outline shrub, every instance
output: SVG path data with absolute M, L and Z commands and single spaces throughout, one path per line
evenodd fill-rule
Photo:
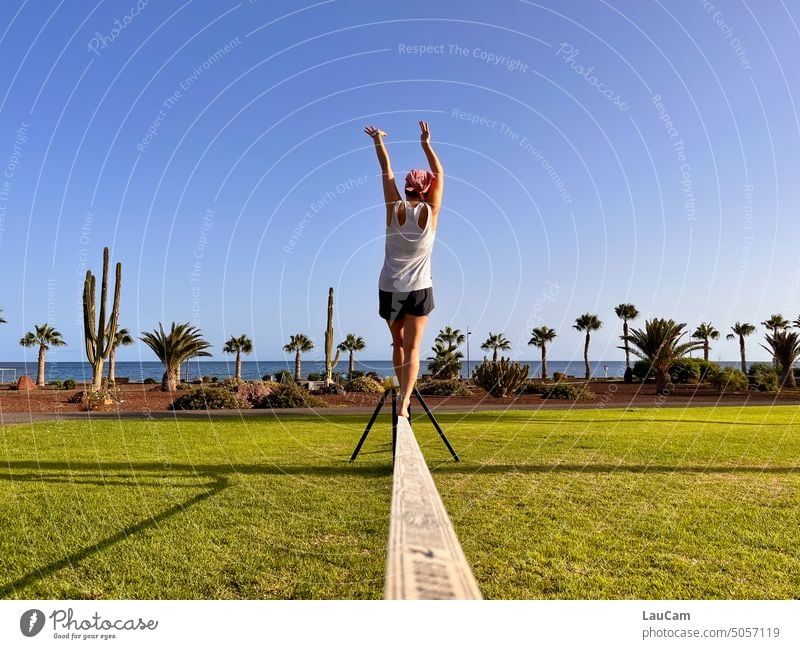
M 316 394 L 329 395 L 335 395 L 344 394 L 345 390 L 344 386 L 338 383 L 333 382 L 327 385 L 323 385 L 315 391 Z
M 209 383 L 213 382 L 213 377 L 209 376 L 202 376 L 202 380 L 201 378 L 202 383 Z
M 325 374 L 320 372 L 310 372 L 307 376 L 307 380 L 310 381 L 321 381 L 326 379 Z
M 279 383 L 293 383 L 294 381 L 293 374 L 287 370 L 279 370 L 275 375 L 275 381 Z
M 557 371 L 553 373 L 553 377 L 554 381 L 558 382 L 566 378 L 566 373 Z
M 417 385 L 420 394 L 427 396 L 471 396 L 472 392 L 464 382 L 456 379 L 433 379 Z
M 474 371 L 473 375 L 474 383 L 495 397 L 505 397 L 513 394 L 527 382 L 529 367 L 502 357 L 497 361 L 484 360 Z
M 175 399 L 168 407 L 172 410 L 201 410 L 234 409 L 245 407 L 230 390 L 219 387 L 201 387 L 199 388 L 193 388 L 183 395 Z
M 699 368 L 699 382 L 712 382 L 713 377 L 723 369 L 716 363 L 711 361 L 707 361 L 703 359 L 694 359 Z
M 62 389 L 63 387 L 63 382 L 60 380 L 56 380 L 51 383 L 56 389 Z
M 517 393 L 523 395 L 539 395 L 543 394 L 550 389 L 553 385 L 538 379 L 529 379 L 518 391 Z
M 194 386 L 191 384 L 183 382 L 176 384 L 176 390 L 180 391 L 184 391 L 191 390 Z
M 583 386 L 563 383 L 558 383 L 548 390 L 542 393 L 542 398 L 547 399 L 562 399 L 566 400 L 591 399 L 595 396 L 589 389 Z
M 95 411 L 101 411 L 112 405 L 105 402 L 108 400 L 115 402 L 120 402 L 119 391 L 112 389 L 102 389 L 100 390 L 87 392 L 82 390 L 70 395 L 67 399 L 67 403 L 75 403 L 82 404 L 86 410 Z
M 157 383 L 157 381 L 155 379 L 151 377 L 148 377 L 143 380 L 143 384 L 152 385 Z
M 62 388 L 66 390 L 71 390 L 76 388 L 77 384 L 75 380 L 73 379 L 65 379 L 62 384 Z
M 681 358 L 674 362 L 670 368 L 669 374 L 673 383 L 678 384 L 687 383 L 690 381 L 699 381 L 701 374 L 701 368 L 696 359 L 690 358 Z
M 113 403 L 120 403 L 119 392 L 113 388 L 107 388 L 86 393 L 83 402 L 85 409 L 91 411 L 101 411 L 113 406 Z
M 308 407 L 315 408 L 327 406 L 326 402 L 321 399 L 310 394 L 304 389 L 293 383 L 282 383 L 275 386 L 268 395 L 259 401 L 255 407 L 260 408 L 289 408 Z
M 259 403 L 265 398 L 270 395 L 279 384 L 271 381 L 254 381 L 245 383 L 238 388 L 237 395 L 240 401 L 246 403 L 248 407 L 254 408 L 259 407 Z
M 346 382 L 344 388 L 346 392 L 370 393 L 381 394 L 384 392 L 384 388 L 382 384 L 369 377 L 363 375 Z
M 780 382 L 780 378 L 777 370 L 771 363 L 753 363 L 748 370 L 748 374 L 751 379 L 753 385 L 757 390 L 765 392 L 775 392 L 779 390 Z
M 636 381 L 643 382 L 649 378 L 653 378 L 655 376 L 651 371 L 651 364 L 648 360 L 640 359 L 635 361 L 632 367 L 632 375 Z
M 365 372 L 360 370 L 356 370 L 354 369 L 352 373 L 348 374 L 348 379 L 351 380 L 364 376 L 365 376 Z
M 720 393 L 725 393 L 738 391 L 747 389 L 749 385 L 747 377 L 741 370 L 726 367 L 715 373 L 711 378 L 711 383 L 718 389 Z
M 370 371 L 365 374 L 365 376 L 371 378 L 376 381 L 380 383 L 382 383 L 382 377 L 377 374 L 378 373 L 374 371 Z
M 236 377 L 227 377 L 221 382 L 221 386 L 234 392 L 237 392 L 240 387 L 245 384 L 245 381 Z

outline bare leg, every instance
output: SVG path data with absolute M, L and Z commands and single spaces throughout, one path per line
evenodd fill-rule
M 422 339 L 428 316 L 412 316 L 406 315 L 403 336 L 403 346 L 405 362 L 403 366 L 403 371 L 400 381 L 400 386 L 402 398 L 398 413 L 400 416 L 407 417 L 411 397 L 419 370 L 419 356 Z
M 397 378 L 398 385 L 401 385 L 402 370 L 404 363 L 404 347 L 403 342 L 404 324 L 404 320 L 386 321 L 389 327 L 392 335 L 393 353 L 393 364 Z

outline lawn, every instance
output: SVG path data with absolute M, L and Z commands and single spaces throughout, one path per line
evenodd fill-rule
M 328 420 L 302 418 L 227 420 L 93 421 L 90 426 L 66 421 L 2 428 L 0 503 L 0 597 L 11 598 L 380 598 L 388 528 L 391 470 L 386 419 L 376 425 L 355 465 L 346 461 L 363 428 L 364 417 L 330 416 Z M 800 408 L 775 407 L 600 410 L 449 414 L 439 420 L 464 461 L 454 464 L 432 428 L 420 420 L 413 425 L 485 598 L 800 598 Z

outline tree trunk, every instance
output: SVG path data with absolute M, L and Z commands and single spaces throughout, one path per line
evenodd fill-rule
M 709 350 L 709 346 L 708 339 L 704 339 L 704 345 L 703 349 L 704 353 L 704 361 L 708 362 Z
M 626 361 L 626 369 L 630 367 L 630 353 L 628 339 L 628 333 L 629 331 L 628 326 L 627 319 L 623 319 L 624 346 Z
M 166 370 L 162 379 L 162 390 L 169 391 L 176 391 L 180 376 L 180 364 L 172 366 L 174 365 L 167 366 Z
M 112 347 L 109 353 L 109 361 L 107 377 L 107 381 L 110 387 L 115 381 L 115 346 Z
M 298 381 L 302 380 L 301 373 L 301 354 L 299 350 L 296 352 L 295 363 L 295 380 Z
M 46 351 L 44 346 L 40 345 L 38 356 L 38 367 L 36 385 L 39 386 L 45 386 L 45 355 Z
M 242 369 L 241 352 L 237 351 L 236 358 L 236 368 L 235 372 L 237 381 L 242 379 Z
M 796 382 L 794 378 L 794 374 L 792 365 L 791 364 L 786 367 L 782 367 L 782 376 L 781 387 L 785 387 L 796 388 Z
M 589 380 L 591 376 L 588 353 L 590 341 L 590 335 L 588 331 L 587 332 L 585 342 L 584 354 L 585 368 L 585 379 Z
M 92 391 L 99 391 L 102 387 L 102 377 L 104 361 L 102 358 L 97 358 L 92 366 L 92 385 L 91 387 Z
M 742 372 L 746 374 L 747 373 L 745 353 L 745 348 L 744 337 L 740 335 L 740 350 L 741 360 Z
M 352 379 L 352 375 L 354 371 L 354 353 L 351 349 L 349 356 L 348 378 L 348 379 Z
M 670 381 L 668 371 L 656 370 L 655 378 L 656 382 L 656 393 L 660 396 L 665 396 L 670 393 L 669 386 Z
M 495 347 L 493 353 L 493 363 L 497 363 L 498 353 L 497 347 Z
M 542 357 L 541 366 L 542 364 L 541 373 L 542 379 L 545 380 L 547 379 L 547 373 L 548 375 L 547 368 L 546 351 L 546 347 L 543 343 L 541 355 Z

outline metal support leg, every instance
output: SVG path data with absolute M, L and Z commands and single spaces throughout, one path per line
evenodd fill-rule
M 426 403 L 416 387 L 414 389 L 414 394 L 432 423 L 447 448 L 456 462 L 461 461 L 455 450 L 452 446 Z
M 385 402 L 390 390 L 387 389 L 379 400 L 377 405 L 349 461 L 353 462 L 359 454 L 360 450 L 366 439 L 381 409 Z

